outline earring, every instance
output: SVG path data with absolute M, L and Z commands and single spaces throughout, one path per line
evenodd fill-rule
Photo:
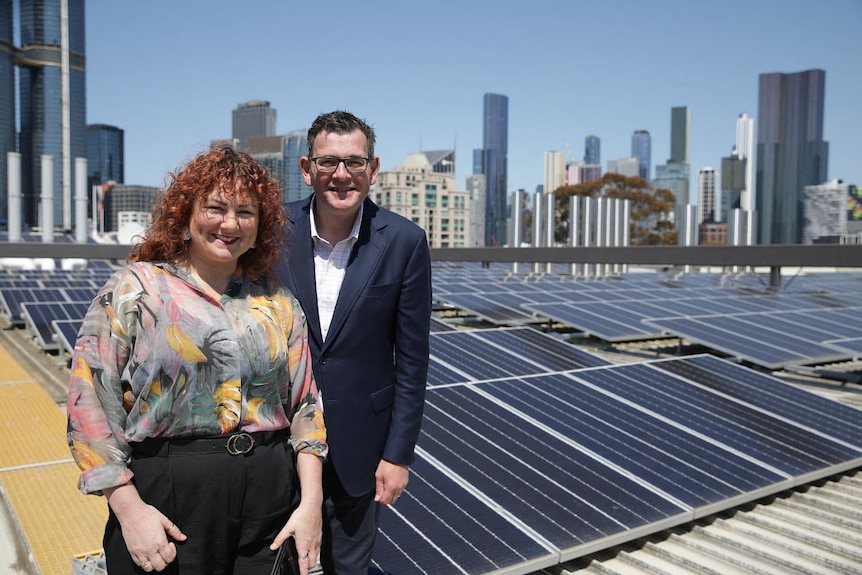
M 182 238 L 184 241 L 188 241 L 191 239 L 190 232 L 188 228 L 187 227 L 184 231 Z
M 249 249 L 255 249 L 256 247 L 256 242 L 253 242 L 250 247 Z

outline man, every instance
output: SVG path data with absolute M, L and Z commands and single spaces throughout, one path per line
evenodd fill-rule
M 308 155 L 299 160 L 304 181 L 315 190 L 310 198 L 287 205 L 286 255 L 277 272 L 298 299 L 306 312 L 314 375 L 323 398 L 329 453 L 324 469 L 324 523 L 321 562 L 326 575 L 365 575 L 370 565 L 380 506 L 394 503 L 406 486 L 422 419 L 428 363 L 431 298 L 430 257 L 425 232 L 411 221 L 376 205 L 367 196 L 376 181 L 381 161 L 374 154 L 375 135 L 372 127 L 349 112 L 337 111 L 320 115 L 308 130 Z

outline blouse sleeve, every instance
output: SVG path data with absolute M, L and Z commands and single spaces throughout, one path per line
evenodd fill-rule
M 295 451 L 311 452 L 324 459 L 328 452 L 323 414 L 323 402 L 312 373 L 312 363 L 307 336 L 306 318 L 297 300 L 291 294 L 288 298 L 292 313 L 288 314 L 292 321 L 288 341 L 288 366 L 290 386 L 289 403 L 284 406 L 290 422 L 290 442 Z
M 127 270 L 120 270 L 108 281 L 92 302 L 83 320 L 72 356 L 67 404 L 67 439 L 72 455 L 82 471 L 78 484 L 79 490 L 86 494 L 100 494 L 103 489 L 127 483 L 133 476 L 127 464 L 130 452 L 124 433 L 127 414 L 124 408 L 121 376 L 129 357 L 133 323 L 129 322 L 120 302 L 134 300 L 128 297 L 128 292 L 135 289 L 134 275 Z

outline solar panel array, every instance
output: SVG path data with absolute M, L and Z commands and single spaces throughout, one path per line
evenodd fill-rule
M 512 325 L 556 322 L 577 330 L 587 336 L 614 343 L 674 337 L 689 340 L 731 357 L 769 369 L 846 360 L 859 355 L 853 339 L 862 336 L 857 295 L 862 289 L 862 273 L 839 273 L 794 277 L 788 280 L 778 293 L 774 293 L 762 277 L 752 274 L 743 275 L 697 274 L 671 277 L 665 274 L 632 274 L 611 278 L 576 279 L 560 276 L 524 278 L 497 271 L 471 269 L 472 278 L 463 270 L 448 268 L 435 271 L 435 298 L 440 304 L 457 307 L 495 325 Z M 846 346 L 836 345 L 835 340 L 847 341 Z
M 13 325 L 23 326 L 29 331 L 40 348 L 45 351 L 61 350 L 68 351 L 73 344 L 75 335 L 71 334 L 72 325 L 79 326 L 88 305 L 115 270 L 107 261 L 93 260 L 83 269 L 64 270 L 0 269 L 0 315 Z
M 529 573 L 859 466 L 862 462 L 862 412 L 720 358 L 704 355 L 626 365 L 606 365 L 569 371 L 429 388 L 422 432 L 409 485 L 397 504 L 382 510 L 380 534 L 373 554 L 378 572 L 402 575 L 443 574 Z

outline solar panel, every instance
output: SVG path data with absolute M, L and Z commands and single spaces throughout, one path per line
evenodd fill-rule
M 496 345 L 525 360 L 534 362 L 541 366 L 541 371 L 561 371 L 609 364 L 607 360 L 531 328 L 516 328 L 512 329 L 478 330 L 471 332 L 477 340 L 484 341 L 490 344 Z
M 555 321 L 571 326 L 585 333 L 610 342 L 629 341 L 662 337 L 661 329 L 644 325 L 641 316 L 629 310 L 605 303 L 589 303 L 575 304 L 547 303 L 545 304 L 532 304 L 524 307 L 537 313 L 548 317 Z
M 824 341 L 824 344 L 835 348 L 842 352 L 852 354 L 856 358 L 862 357 L 862 337 L 855 338 L 848 338 Z
M 380 529 L 375 543 L 372 572 L 395 574 L 423 573 L 428 574 L 463 573 L 504 573 L 506 567 L 519 566 L 534 570 L 557 563 L 556 554 L 534 539 L 497 509 L 470 493 L 467 489 L 420 456 L 411 467 L 409 488 L 399 499 L 398 505 L 381 508 Z
M 771 369 L 779 369 L 787 365 L 821 363 L 847 359 L 846 355 L 831 347 L 810 340 L 805 333 L 783 332 L 761 323 L 762 317 L 758 315 L 753 318 L 742 316 L 714 316 L 691 318 L 650 319 L 646 323 L 662 329 L 667 333 L 678 335 L 729 355 Z
M 22 316 L 26 325 L 33 333 L 41 349 L 46 350 L 58 350 L 59 344 L 53 336 L 55 332 L 52 325 L 53 321 L 61 319 L 81 320 L 92 302 L 88 301 L 74 302 L 63 301 L 59 302 L 26 302 L 22 304 Z
M 375 548 L 374 563 L 379 572 L 404 575 L 435 573 L 525 573 L 601 550 L 704 516 L 862 465 L 862 411 L 809 392 L 753 370 L 710 356 L 704 355 L 438 387 L 429 389 L 414 474 L 400 503 L 381 510 L 381 535 Z
M 82 321 L 82 319 L 67 319 L 63 320 L 55 320 L 51 321 L 51 325 L 54 332 L 53 340 L 57 342 L 60 349 L 71 355 L 73 352 Z
M 21 303 L 28 302 L 63 301 L 66 300 L 63 290 L 58 288 L 8 288 L 0 291 L 0 301 L 4 309 L 4 313 L 12 323 L 19 323 L 23 321 Z
M 530 328 L 516 328 L 460 331 L 432 333 L 430 340 L 430 359 L 428 385 L 436 385 L 500 378 L 607 364 L 606 360 Z
M 515 294 L 509 294 L 510 305 L 505 305 L 499 301 L 504 297 L 500 294 L 494 294 L 490 296 L 475 294 L 461 293 L 457 294 L 447 294 L 439 296 L 441 300 L 461 309 L 468 311 L 481 318 L 495 324 L 529 323 L 539 321 L 534 315 L 525 310 L 513 307 L 512 298 Z M 525 301 L 521 297 L 517 303 Z

